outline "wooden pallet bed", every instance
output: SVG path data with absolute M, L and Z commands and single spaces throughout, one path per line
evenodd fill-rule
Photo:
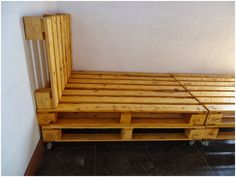
M 25 33 L 27 40 L 45 40 L 47 51 L 47 57 L 48 69 L 50 76 L 50 87 L 36 90 L 35 93 L 35 99 L 37 107 L 37 119 L 42 131 L 42 137 L 45 142 L 98 141 L 139 141 L 182 140 L 223 139 L 234 139 L 235 98 L 234 85 L 234 76 L 228 75 L 177 74 L 169 73 L 143 73 L 111 72 L 72 71 L 71 36 L 71 22 L 69 14 L 55 14 L 42 17 L 24 17 Z

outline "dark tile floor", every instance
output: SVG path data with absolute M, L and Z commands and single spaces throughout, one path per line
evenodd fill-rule
M 234 141 L 210 141 L 209 146 L 204 146 L 199 142 L 197 142 L 191 147 L 188 142 L 131 142 L 97 143 L 54 143 L 52 150 L 45 150 L 41 163 L 35 175 L 81 175 L 85 176 L 90 175 L 96 175 L 105 176 L 109 175 L 113 176 L 134 175 L 153 175 L 157 176 L 164 175 L 193 175 L 208 175 L 213 176 L 218 175 L 233 176 L 235 173 L 235 146 Z

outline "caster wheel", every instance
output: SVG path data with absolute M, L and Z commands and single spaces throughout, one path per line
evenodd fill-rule
M 47 150 L 51 150 L 52 149 L 52 145 L 54 144 L 51 143 L 47 143 Z
M 189 140 L 189 145 L 192 146 L 194 145 L 196 141 L 195 140 L 191 140 L 190 142 Z
M 201 143 L 203 146 L 209 146 L 209 141 L 206 140 L 202 140 Z

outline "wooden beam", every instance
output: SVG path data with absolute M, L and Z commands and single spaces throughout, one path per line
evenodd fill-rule
M 36 105 L 38 109 L 42 109 L 46 108 L 47 109 L 52 108 L 51 95 L 51 90 L 49 89 L 39 89 L 35 91 L 35 97 Z
M 206 114 L 189 114 L 191 115 L 187 114 L 186 116 L 186 120 L 189 124 L 194 125 L 203 125 L 205 121 L 206 117 Z
M 46 125 L 52 122 L 54 122 L 54 124 L 57 120 L 57 113 L 37 113 L 37 118 L 39 126 L 40 125 Z
M 125 113 L 121 113 L 120 123 L 125 124 L 130 124 L 131 122 L 131 112 L 123 112 Z
M 196 140 L 205 139 L 213 139 L 217 137 L 217 132 L 218 134 L 219 129 L 215 128 L 208 128 L 204 129 L 187 129 L 185 130 L 185 134 L 188 139 L 198 139 Z
M 29 16 L 25 16 L 27 17 L 23 17 L 24 26 L 25 30 L 25 38 L 28 40 L 43 40 L 45 39 L 45 35 L 44 31 L 45 33 L 43 18 L 41 17 Z
M 221 122 L 221 121 L 223 114 L 221 113 L 211 114 L 209 113 L 207 117 L 206 123 L 204 124 L 208 125 L 212 125 L 213 123 L 213 125 Z
M 133 129 L 127 128 L 123 129 L 121 131 L 121 139 L 127 140 L 132 139 L 132 133 Z
M 59 129 L 42 129 L 42 135 L 44 142 L 50 142 L 55 141 L 61 139 L 61 137 L 62 131 Z

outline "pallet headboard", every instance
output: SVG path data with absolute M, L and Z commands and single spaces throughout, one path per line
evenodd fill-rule
M 56 14 L 52 15 L 46 15 L 42 17 L 29 16 L 23 17 L 25 32 L 25 38 L 28 40 L 45 40 L 46 48 L 47 63 L 49 75 L 50 84 L 50 88 L 39 89 L 35 91 L 35 96 L 37 108 L 56 108 L 57 105 L 61 97 L 66 84 L 69 77 L 71 73 L 72 65 L 71 40 L 71 16 L 68 14 Z

